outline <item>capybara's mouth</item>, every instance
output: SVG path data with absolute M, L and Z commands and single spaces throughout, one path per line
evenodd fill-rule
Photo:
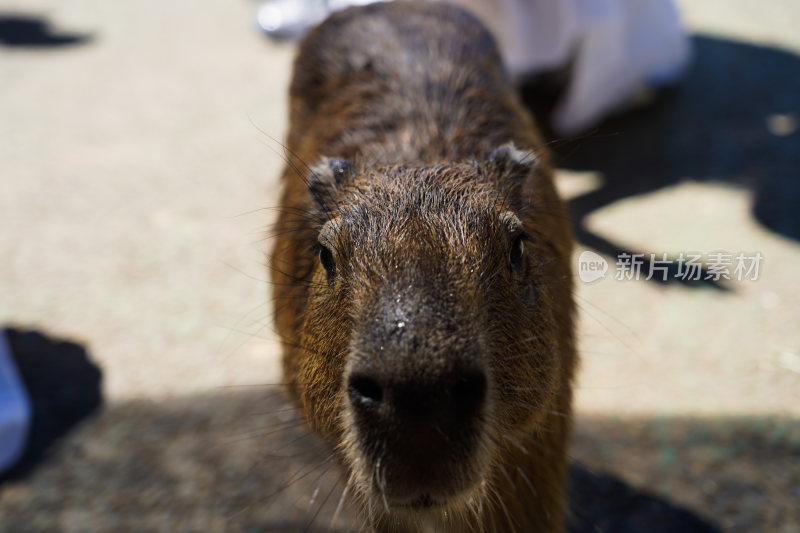
M 449 420 L 439 419 L 422 423 L 359 425 L 355 424 L 351 426 L 354 447 L 350 448 L 356 455 L 352 464 L 357 465 L 357 477 L 362 480 L 362 487 L 372 495 L 379 507 L 420 510 L 441 507 L 449 507 L 472 493 L 482 480 L 487 460 L 486 454 L 491 447 L 487 444 L 483 419 L 475 417 L 461 427 L 454 427 Z
M 448 502 L 432 498 L 429 494 L 422 494 L 421 496 L 409 501 L 389 501 L 388 504 L 391 508 L 405 509 L 418 510 L 422 510 L 445 506 Z
M 384 462 L 378 468 L 373 464 L 371 480 L 368 484 L 368 491 L 378 507 L 391 511 L 421 511 L 435 509 L 460 507 L 473 497 L 477 496 L 483 475 L 479 458 L 468 454 L 469 458 L 463 457 L 461 461 L 454 461 L 447 457 L 436 455 L 437 461 L 426 461 L 422 462 L 394 460 L 390 461 L 388 455 L 383 456 Z

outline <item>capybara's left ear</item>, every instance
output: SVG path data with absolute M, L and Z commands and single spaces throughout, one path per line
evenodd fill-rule
M 353 165 L 347 160 L 323 157 L 321 161 L 312 167 L 307 182 L 308 189 L 314 199 L 320 207 L 324 207 L 330 204 L 331 200 L 336 197 L 336 191 L 341 187 L 350 181 L 354 173 Z

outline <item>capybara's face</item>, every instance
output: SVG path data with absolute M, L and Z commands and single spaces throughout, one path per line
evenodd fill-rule
M 310 179 L 310 191 L 319 204 L 320 216 L 316 266 L 305 316 L 297 381 L 304 408 L 311 424 L 333 443 L 348 469 L 352 489 L 387 512 L 433 508 L 459 509 L 483 500 L 485 481 L 496 474 L 499 450 L 521 442 L 545 415 L 560 383 L 558 349 L 554 342 L 547 264 L 552 254 L 527 220 L 535 220 L 507 199 L 522 196 L 507 185 L 524 182 L 536 168 L 535 159 L 503 146 L 484 161 L 423 167 L 393 167 L 362 171 L 341 160 L 325 160 Z

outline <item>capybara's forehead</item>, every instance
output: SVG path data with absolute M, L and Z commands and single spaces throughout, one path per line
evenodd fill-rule
M 419 277 L 434 278 L 441 284 L 443 278 L 458 279 L 480 277 L 480 273 L 494 270 L 505 259 L 506 236 L 498 217 L 490 207 L 461 206 L 457 209 L 418 209 L 414 206 L 395 205 L 385 211 L 377 212 L 372 209 L 357 210 L 349 216 L 343 215 L 341 227 L 343 239 L 339 240 L 340 252 L 346 259 L 345 269 L 369 277 L 374 274 L 385 280 L 391 278 L 406 279 L 410 274 L 417 282 Z
M 462 163 L 414 167 L 402 166 L 387 167 L 358 172 L 353 184 L 345 190 L 340 207 L 340 212 L 346 224 L 368 230 L 384 224 L 400 229 L 405 228 L 412 231 L 424 231 L 426 227 L 467 231 L 478 231 L 491 225 L 501 209 L 503 198 L 487 178 L 485 169 L 476 163 Z
M 355 241 L 366 247 L 380 247 L 393 246 L 403 248 L 415 247 L 419 252 L 426 244 L 447 243 L 449 247 L 473 246 L 491 239 L 502 232 L 498 202 L 488 197 L 482 202 L 476 201 L 475 197 L 463 197 L 450 191 L 430 190 L 420 195 L 402 193 L 390 201 L 392 194 L 383 199 L 378 195 L 364 198 L 360 201 L 349 203 L 343 208 L 341 214 L 342 230 Z

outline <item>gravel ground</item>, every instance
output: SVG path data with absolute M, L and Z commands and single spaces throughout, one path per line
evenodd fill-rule
M 331 521 L 337 499 L 334 472 L 314 438 L 304 434 L 271 385 L 280 381 L 264 268 L 264 231 L 273 216 L 286 116 L 286 92 L 294 47 L 267 41 L 254 28 L 255 3 L 202 0 L 104 2 L 97 0 L 10 0 L 0 8 L 0 255 L 0 326 L 37 331 L 50 340 L 70 339 L 102 374 L 103 407 L 68 434 L 43 463 L 22 477 L 0 481 L 0 531 L 296 531 L 309 521 L 320 531 L 352 524 L 347 508 Z M 578 286 L 582 367 L 577 390 L 577 427 L 573 456 L 584 467 L 575 471 L 576 500 L 604 531 L 656 531 L 647 521 L 657 515 L 679 530 L 800 532 L 800 308 L 796 270 L 800 262 L 800 195 L 800 3 L 784 1 L 684 0 L 679 4 L 695 38 L 695 63 L 683 84 L 650 107 L 616 119 L 582 139 L 556 142 L 560 186 L 570 200 L 580 239 L 574 256 L 586 249 L 598 251 L 613 264 L 614 252 L 759 252 L 765 257 L 759 280 L 710 287 L 608 279 Z M 603 501 L 629 522 L 607 522 L 592 501 Z M 7 36 L 9 24 L 39 37 L 22 43 Z

